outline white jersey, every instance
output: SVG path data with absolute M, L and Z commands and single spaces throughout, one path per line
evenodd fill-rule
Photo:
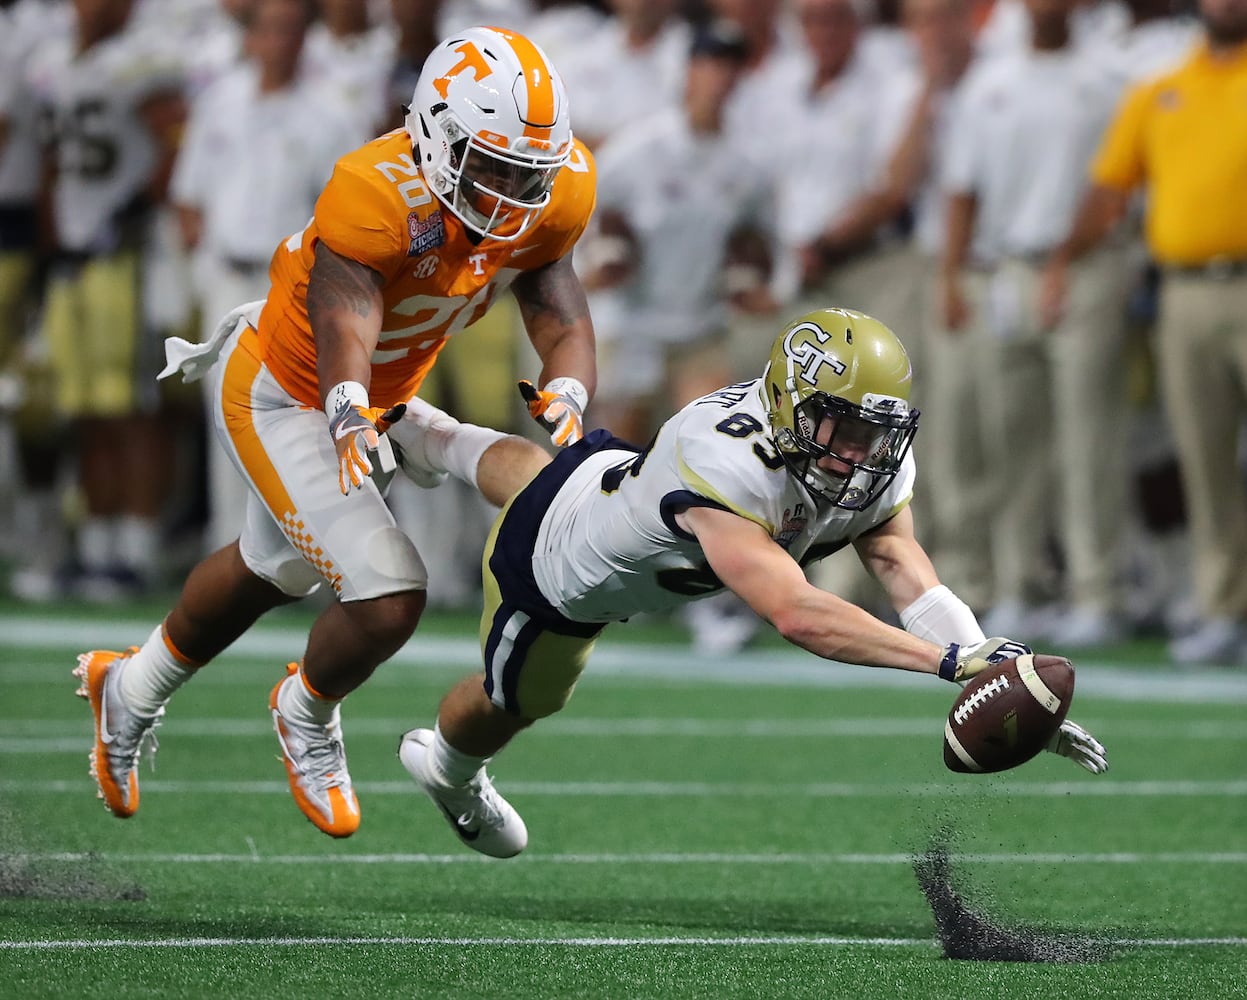
M 799 249 L 812 242 L 879 184 L 909 121 L 919 90 L 919 78 L 905 67 L 886 73 L 859 48 L 838 77 L 811 93 L 812 65 L 807 65 L 796 89 L 771 110 L 776 132 L 772 161 L 777 169 L 777 226 L 780 248 L 772 289 L 781 302 L 796 297 L 800 284 Z
M 631 123 L 642 120 L 656 111 L 679 104 L 687 68 L 688 28 L 685 22 L 673 19 L 645 49 L 636 50 L 629 45 L 623 26 L 616 19 L 608 19 L 558 64 L 569 93 L 574 95 L 574 123 L 577 136 L 596 150 L 602 141 Z
M 322 21 L 309 26 L 300 62 L 300 73 L 306 80 L 322 84 L 336 92 L 335 100 L 345 106 L 351 114 L 369 125 L 386 120 L 398 109 L 386 108 L 389 70 L 394 61 L 396 41 L 394 34 L 384 25 L 375 25 L 357 34 L 345 37 L 335 36 Z
M 912 73 L 903 71 L 885 75 L 859 51 L 836 79 L 811 93 L 808 72 L 789 101 L 780 102 L 772 112 L 782 132 L 774 157 L 781 172 L 778 230 L 784 243 L 795 247 L 812 241 L 850 205 L 878 184 L 909 120 L 919 83 Z
M 1069 48 L 1050 52 L 1026 50 L 1000 55 L 972 66 L 955 107 L 943 169 L 944 185 L 951 192 L 976 194 L 978 207 L 974 239 L 974 257 L 989 263 L 1003 256 L 1025 256 L 1048 252 L 1067 235 L 1086 184 L 1086 171 L 1117 103 L 1121 84 L 1091 49 Z
M 682 108 L 671 109 L 627 127 L 603 147 L 598 158 L 598 211 L 612 209 L 621 212 L 642 247 L 635 275 L 618 291 L 632 329 L 663 343 L 689 342 L 724 326 L 728 316 L 720 280 L 731 234 L 743 226 L 766 232 L 772 219 L 768 172 L 745 157 L 728 134 L 699 135 L 691 131 Z
M 69 27 L 68 9 L 51 7 L 37 0 L 20 0 L 14 5 L 0 8 L 0 120 L 8 134 L 0 146 L 0 207 L 34 205 L 40 182 L 40 155 L 36 106 L 29 93 L 26 76 L 28 59 L 44 39 L 67 32 Z
M 275 246 L 290 234 L 304 228 L 337 159 L 369 139 L 336 102 L 330 87 L 301 80 L 279 91 L 261 93 L 256 68 L 248 64 L 236 68 L 205 90 L 194 102 L 184 140 L 171 181 L 171 198 L 177 203 L 200 208 L 204 214 L 204 249 L 212 255 L 267 264 Z
M 585 623 L 620 621 L 638 613 L 664 611 L 721 589 L 696 540 L 676 524 L 675 515 L 691 505 L 725 509 L 758 524 L 796 560 L 804 565 L 835 551 L 891 517 L 909 502 L 916 473 L 912 455 L 907 455 L 898 474 L 874 506 L 855 512 L 820 504 L 789 473 L 770 441 L 760 379 L 724 388 L 694 401 L 667 421 L 647 449 L 639 454 L 608 448 L 592 453 L 572 471 L 553 497 L 537 531 L 532 557 L 533 578 L 545 600 L 566 618 Z
M 50 119 L 56 146 L 57 180 L 53 196 L 58 243 L 65 250 L 103 253 L 116 247 L 116 218 L 141 199 L 157 162 L 156 143 L 139 115 L 142 102 L 155 94 L 181 88 L 181 77 L 174 57 L 152 33 L 127 30 L 94 44 L 85 52 L 76 55 L 76 37 L 58 37 L 32 56 L 28 80 L 42 111 Z

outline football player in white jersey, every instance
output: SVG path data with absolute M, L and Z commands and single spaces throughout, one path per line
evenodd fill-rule
M 873 318 L 846 310 L 823 308 L 793 321 L 776 337 L 764 376 L 698 398 L 668 420 L 643 450 L 598 430 L 549 461 L 535 444 L 529 469 L 541 469 L 526 486 L 498 472 L 524 466 L 514 455 L 526 442 L 453 419 L 416 399 L 390 435 L 409 474 L 452 474 L 480 488 L 491 502 L 506 505 L 492 532 L 483 562 L 485 605 L 480 626 L 485 672 L 462 680 L 443 699 L 435 729 L 414 729 L 403 736 L 398 753 L 406 769 L 441 809 L 463 842 L 486 855 L 513 857 L 528 843 L 524 821 L 493 788 L 484 764 L 521 729 L 563 708 L 603 626 L 643 612 L 664 611 L 728 587 L 792 642 L 826 659 L 935 674 L 947 680 L 965 681 L 992 664 L 1029 650 L 1021 642 L 985 637 L 971 609 L 944 587 L 915 537 L 909 503 L 916 469 L 909 449 L 920 415 L 908 403 L 911 377 L 908 354 L 891 330 Z M 801 567 L 849 544 L 886 590 L 905 628 L 896 628 L 808 582 Z M 1108 768 L 1103 746 L 1077 725 L 1066 722 L 1049 747 L 1097 774 Z
M 164 260 L 158 249 L 159 215 L 186 112 L 180 52 L 137 23 L 134 0 L 76 0 L 70 30 L 54 33 L 29 56 L 25 81 L 46 133 L 44 179 L 53 251 L 40 327 L 53 375 L 55 407 L 71 424 L 85 513 L 77 529 L 76 546 L 81 572 L 72 584 L 81 596 L 106 601 L 140 592 L 152 584 L 159 567 L 160 517 L 168 491 L 168 437 L 153 376 L 166 322 L 156 305 L 175 283 L 154 288 L 151 269 Z

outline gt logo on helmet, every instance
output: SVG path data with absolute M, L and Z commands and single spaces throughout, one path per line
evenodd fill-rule
M 782 343 L 787 362 L 787 372 L 790 391 L 794 386 L 798 368 L 802 379 L 811 386 L 817 386 L 822 364 L 828 365 L 837 375 L 845 373 L 846 366 L 838 357 L 823 350 L 818 346 L 831 340 L 831 335 L 815 322 L 803 322 L 792 327 Z M 817 343 L 807 337 L 799 339 L 802 333 L 812 336 Z

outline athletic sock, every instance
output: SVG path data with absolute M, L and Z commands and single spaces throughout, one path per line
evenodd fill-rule
M 118 536 L 118 518 L 109 516 L 87 515 L 78 528 L 75 548 L 78 559 L 84 569 L 89 572 L 100 572 L 111 568 L 117 560 Z
M 434 767 L 445 779 L 447 783 L 453 786 L 464 785 L 489 761 L 491 757 L 475 757 L 464 753 L 451 746 L 445 739 L 438 723 L 435 727 L 432 749 Z
M 165 635 L 163 623 L 154 631 L 138 652 L 131 657 L 122 670 L 120 681 L 120 692 L 125 703 L 137 714 L 144 717 L 154 716 L 178 688 L 192 677 L 199 665 L 179 653 Z
M 283 718 L 296 725 L 326 726 L 336 721 L 338 708 L 342 699 L 328 698 L 318 693 L 308 682 L 300 665 L 297 675 L 297 683 L 284 683 L 279 689 L 277 699 L 277 707 Z
M 143 580 L 149 581 L 154 578 L 159 557 L 160 527 L 158 519 L 131 514 L 117 518 L 116 560 Z

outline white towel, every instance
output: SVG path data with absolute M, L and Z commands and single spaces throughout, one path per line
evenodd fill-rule
M 201 379 L 216 361 L 227 339 L 243 324 L 256 326 L 266 300 L 258 300 L 237 307 L 224 317 L 206 342 L 195 344 L 181 338 L 170 337 L 165 340 L 166 367 L 158 374 L 158 379 L 164 379 L 180 371 L 184 382 L 190 383 Z

